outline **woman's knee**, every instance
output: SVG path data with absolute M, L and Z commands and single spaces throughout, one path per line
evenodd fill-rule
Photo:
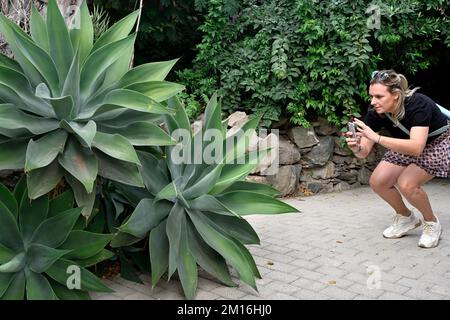
M 386 189 L 393 187 L 394 183 L 383 174 L 377 174 L 375 171 L 371 176 L 369 180 L 369 184 L 371 188 L 375 191 Z
M 420 186 L 417 182 L 410 178 L 404 178 L 400 177 L 397 184 L 400 191 L 403 195 L 407 196 L 411 195 L 415 192 L 420 188 Z

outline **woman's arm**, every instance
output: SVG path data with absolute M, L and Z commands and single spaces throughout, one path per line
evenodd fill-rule
M 366 138 L 374 143 L 378 143 L 384 147 L 393 151 L 404 154 L 413 156 L 417 156 L 422 153 L 427 141 L 429 129 L 429 127 L 412 127 L 410 131 L 410 139 L 401 139 L 382 136 L 372 130 L 369 126 L 365 125 L 361 120 L 355 119 L 355 122 L 358 126 L 358 130 L 362 137 Z

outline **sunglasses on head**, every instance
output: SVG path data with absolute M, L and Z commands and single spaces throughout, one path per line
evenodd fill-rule
M 372 80 L 376 78 L 381 79 L 379 80 L 384 81 L 388 79 L 389 78 L 389 74 L 386 72 L 378 71 L 374 71 L 373 73 L 372 71 L 371 78 Z

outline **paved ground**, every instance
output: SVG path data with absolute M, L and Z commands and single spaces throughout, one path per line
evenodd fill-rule
M 384 239 L 381 234 L 392 219 L 390 209 L 368 187 L 344 192 L 297 199 L 292 198 L 285 200 L 300 209 L 302 213 L 273 216 L 252 216 L 247 218 L 261 238 L 261 245 L 250 247 L 263 278 L 257 281 L 259 293 L 242 283 L 236 288 L 228 288 L 212 280 L 205 274 L 199 280 L 199 287 L 196 299 L 382 299 L 450 299 L 450 179 L 434 181 L 425 186 L 435 211 L 444 227 L 444 231 L 439 247 L 432 249 L 420 249 L 417 245 L 421 230 L 416 230 L 404 238 L 392 240 Z M 136 284 L 119 278 L 106 282 L 115 292 L 111 294 L 94 294 L 93 299 L 183 299 L 180 283 L 176 281 L 162 282 L 152 290 L 148 279 L 144 276 L 145 285 Z

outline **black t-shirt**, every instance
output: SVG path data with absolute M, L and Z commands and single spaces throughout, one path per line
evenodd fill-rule
M 414 93 L 412 96 L 405 99 L 405 116 L 400 122 L 404 127 L 410 131 L 412 127 L 416 126 L 425 127 L 429 127 L 429 133 L 430 133 L 446 125 L 447 123 L 447 118 L 436 105 L 434 101 L 425 95 L 420 93 Z M 365 124 L 369 126 L 373 130 L 377 132 L 384 128 L 395 138 L 409 139 L 409 136 L 400 129 L 394 125 L 394 123 L 385 116 L 377 114 L 374 108 L 370 106 L 364 120 Z M 427 142 L 434 140 L 437 136 L 428 138 Z

